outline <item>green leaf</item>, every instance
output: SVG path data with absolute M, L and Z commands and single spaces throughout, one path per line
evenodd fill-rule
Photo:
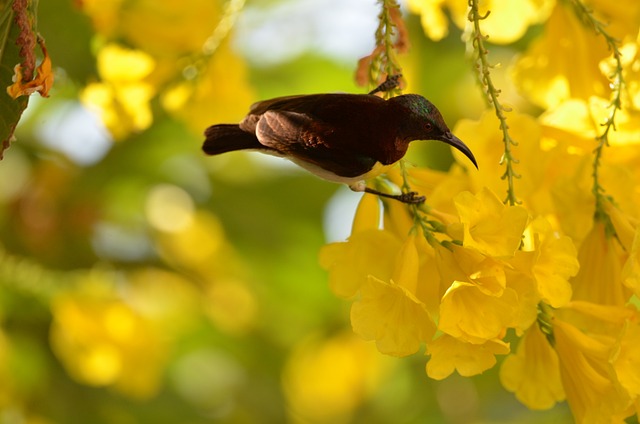
M 0 0 L 0 143 L 0 159 L 12 140 L 15 129 L 23 112 L 26 108 L 28 103 L 28 96 L 21 96 L 15 99 L 8 95 L 6 89 L 13 83 L 14 67 L 18 64 L 23 62 L 24 56 L 28 51 L 29 37 L 35 40 L 36 36 L 34 25 L 26 29 L 29 34 L 23 32 L 15 20 L 14 3 L 18 2 L 24 4 L 23 12 L 28 16 L 30 22 L 35 23 L 35 2 L 23 0 L 12 1 L 8 0 Z M 30 50 L 31 56 L 35 55 L 35 41 Z M 32 64 L 31 75 L 35 69 L 35 63 Z M 21 45 L 25 47 L 21 52 Z

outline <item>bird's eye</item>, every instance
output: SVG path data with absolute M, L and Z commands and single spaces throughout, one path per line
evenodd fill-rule
M 432 125 L 431 123 L 427 123 L 425 124 L 425 128 L 427 131 L 431 131 L 432 129 Z

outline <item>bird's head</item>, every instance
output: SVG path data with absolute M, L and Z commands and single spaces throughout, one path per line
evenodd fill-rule
M 400 135 L 408 141 L 417 140 L 436 140 L 444 142 L 454 147 L 468 157 L 477 169 L 477 163 L 473 154 L 467 145 L 453 134 L 447 126 L 439 110 L 429 101 L 420 95 L 411 94 L 394 97 L 388 100 L 392 105 L 396 105 L 402 110 L 404 115 L 401 120 Z

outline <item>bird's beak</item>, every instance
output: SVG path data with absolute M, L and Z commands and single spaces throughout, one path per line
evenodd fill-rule
M 473 163 L 476 168 L 478 167 L 476 160 L 473 154 L 467 145 L 461 140 L 454 135 L 450 131 L 446 131 L 440 140 L 452 146 L 464 154 Z

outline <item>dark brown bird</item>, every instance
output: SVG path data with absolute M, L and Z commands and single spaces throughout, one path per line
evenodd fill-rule
M 253 150 L 286 158 L 320 177 L 330 181 L 347 184 L 353 191 L 365 191 L 411 203 L 423 201 L 423 197 L 417 197 L 415 193 L 397 196 L 379 192 L 367 187 L 365 181 L 376 176 L 401 159 L 406 153 L 409 143 L 414 140 L 440 140 L 463 152 L 477 168 L 476 161 L 470 149 L 449 130 L 437 108 L 422 96 L 414 94 L 402 95 L 385 100 L 372 94 L 314 94 L 282 97 L 259 102 L 252 105 L 248 114 L 239 124 L 221 124 L 210 126 L 205 132 L 206 139 L 203 145 L 203 151 L 210 156 L 237 150 Z

